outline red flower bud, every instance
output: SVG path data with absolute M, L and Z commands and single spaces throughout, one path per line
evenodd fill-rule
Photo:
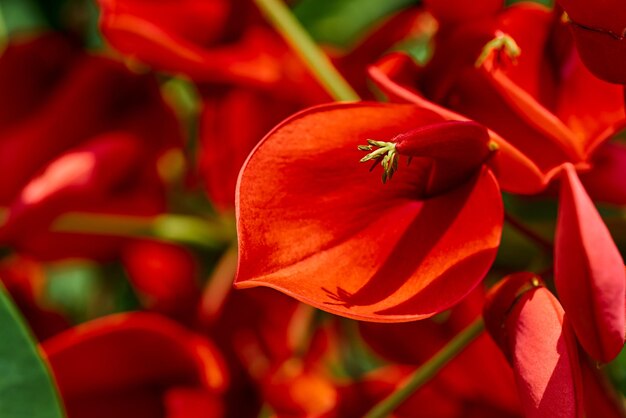
M 624 344 L 626 325 L 626 274 L 623 260 L 608 230 L 590 198 L 586 193 L 571 165 L 566 165 L 562 173 L 560 203 L 555 245 L 555 282 L 559 296 L 577 336 L 585 350 L 595 359 L 608 362 L 618 355 Z
M 576 340 L 558 300 L 549 292 L 532 273 L 519 273 L 507 277 L 490 291 L 484 311 L 484 315 L 487 328 L 508 358 L 514 370 L 518 391 L 525 417 L 534 418 L 579 418 L 583 416 L 582 384 L 578 359 Z

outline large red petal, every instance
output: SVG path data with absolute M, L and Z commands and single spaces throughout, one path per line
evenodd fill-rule
M 236 283 L 238 287 L 265 286 L 273 287 L 324 310 L 350 317 L 378 321 L 406 321 L 430 316 L 454 304 L 468 293 L 482 278 L 490 266 L 499 242 L 502 223 L 502 209 L 498 187 L 489 171 L 484 170 L 449 192 L 426 200 L 419 200 L 428 172 L 428 164 L 401 162 L 398 172 L 388 184 L 381 184 L 379 177 L 357 162 L 362 155 L 356 148 L 370 138 L 387 141 L 400 133 L 440 120 L 440 116 L 415 106 L 360 103 L 322 106 L 301 113 L 286 121 L 267 136 L 250 156 L 240 175 L 237 206 L 240 243 L 240 264 Z
M 626 327 L 626 276 L 623 260 L 608 230 L 594 205 L 581 184 L 573 167 L 567 165 L 562 173 L 560 203 L 555 243 L 555 282 L 559 296 L 582 345 L 588 353 L 596 359 L 608 362 L 616 356 L 623 347 Z

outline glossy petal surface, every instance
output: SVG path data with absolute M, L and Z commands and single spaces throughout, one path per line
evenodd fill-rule
M 489 170 L 477 168 L 477 173 L 449 192 L 428 198 L 423 197 L 431 167 L 429 161 L 417 158 L 407 167 L 404 158 L 397 173 L 388 184 L 382 185 L 379 177 L 357 161 L 364 155 L 356 149 L 369 138 L 386 141 L 401 133 L 431 123 L 442 122 L 438 115 L 415 106 L 364 104 L 338 104 L 314 108 L 292 117 L 269 134 L 250 156 L 240 176 L 238 191 L 238 225 L 240 241 L 240 262 L 236 285 L 241 288 L 262 285 L 273 287 L 316 307 L 349 317 L 380 321 L 405 321 L 430 316 L 452 305 L 468 293 L 483 277 L 490 265 L 499 242 L 502 222 L 502 208 L 498 189 Z

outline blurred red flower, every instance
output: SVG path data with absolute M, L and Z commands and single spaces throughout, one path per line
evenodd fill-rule
M 150 418 L 217 417 L 222 416 L 224 407 L 221 397 L 228 384 L 228 375 L 219 353 L 208 340 L 183 328 L 164 317 L 155 314 L 139 313 L 128 313 L 104 317 L 81 325 L 58 335 L 44 342 L 42 348 L 50 364 L 64 402 L 69 418 L 129 417 L 138 418 Z
M 157 161 L 165 152 L 181 145 L 179 129 L 173 114 L 160 97 L 158 85 L 152 77 L 133 74 L 122 65 L 104 57 L 87 54 L 67 40 L 59 36 L 49 35 L 10 45 L 0 59 L 0 83 L 4 92 L 0 104 L 0 163 L 11 175 L 0 185 L 0 204 L 8 206 L 8 213 L 0 232 L 1 242 L 43 258 L 51 259 L 74 256 L 109 258 L 117 251 L 119 239 L 48 231 L 51 225 L 60 214 L 74 211 L 148 216 L 160 213 L 165 207 L 164 186 L 157 172 Z

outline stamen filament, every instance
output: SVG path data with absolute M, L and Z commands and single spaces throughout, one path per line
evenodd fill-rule
M 372 160 L 381 160 L 381 164 L 383 168 L 382 181 L 384 183 L 391 179 L 398 168 L 398 156 L 395 143 L 391 142 L 377 141 L 369 138 L 367 141 L 369 145 L 359 145 L 358 149 L 362 151 L 371 151 L 364 157 L 359 162 L 366 162 Z M 379 148 L 374 150 L 374 147 L 378 147 Z

